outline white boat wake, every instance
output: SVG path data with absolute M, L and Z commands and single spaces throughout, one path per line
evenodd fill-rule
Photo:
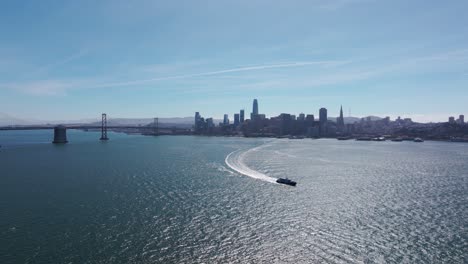
M 258 171 L 252 169 L 247 166 L 244 162 L 245 156 L 250 152 L 258 150 L 261 146 L 246 150 L 237 150 L 227 155 L 225 162 L 231 169 L 243 175 L 247 176 L 272 183 L 276 183 L 277 179 L 264 174 Z

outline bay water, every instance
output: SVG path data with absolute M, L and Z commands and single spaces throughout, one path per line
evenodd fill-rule
M 110 141 L 99 142 L 100 133 L 68 130 L 69 145 L 52 145 L 53 131 L 0 131 L 0 258 L 0 263 L 468 263 L 468 144 L 443 142 L 369 142 L 304 139 L 300 140 L 224 137 L 179 136 L 155 137 L 109 133 Z M 280 177 L 298 181 L 296 188 L 274 182 Z

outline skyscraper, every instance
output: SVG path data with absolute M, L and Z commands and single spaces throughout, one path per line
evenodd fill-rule
M 315 119 L 314 115 L 308 114 L 306 117 L 306 121 L 311 122 L 311 123 L 315 121 Z
M 328 130 L 327 119 L 328 121 L 327 114 L 327 109 L 325 108 L 321 108 L 319 111 L 319 123 L 320 121 L 319 130 L 320 131 L 319 133 L 322 138 L 328 134 Z
M 243 109 L 241 110 L 240 111 L 240 123 L 243 123 L 244 121 L 244 117 L 245 119 L 244 114 L 244 109 Z
M 325 124 L 327 121 L 327 109 L 325 108 L 321 108 L 319 111 L 319 120 L 321 124 Z
M 207 125 L 208 128 L 213 128 L 214 127 L 214 123 L 213 118 L 208 118 L 206 119 Z
M 337 127 L 340 132 L 344 127 L 344 123 L 343 110 L 341 105 L 340 111 L 340 115 L 337 119 Z
M 235 113 L 234 116 L 234 126 L 238 126 L 240 122 L 240 117 L 239 113 Z
M 253 104 L 253 110 L 251 114 L 251 118 L 252 120 L 257 116 L 259 112 L 258 111 L 258 103 L 257 99 L 254 99 Z
M 298 119 L 297 120 L 301 121 L 305 121 L 305 114 L 304 113 L 300 113 Z
M 257 99 L 254 99 L 253 104 L 253 113 L 254 115 L 258 115 L 259 114 L 258 107 L 258 103 Z
M 280 134 L 283 135 L 287 135 L 291 133 L 292 132 L 291 130 L 293 122 L 292 118 L 290 114 L 283 113 L 279 115 L 280 123 Z
M 197 125 L 198 121 L 199 121 L 201 116 L 200 116 L 199 112 L 195 112 L 195 125 Z
M 229 123 L 228 114 L 224 114 L 223 124 L 226 125 L 230 124 Z
M 459 120 L 460 124 L 464 124 L 465 123 L 464 119 L 464 115 L 459 115 Z

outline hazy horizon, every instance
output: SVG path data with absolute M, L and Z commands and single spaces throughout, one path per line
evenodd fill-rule
M 13 116 L 9 114 L 0 112 L 0 126 L 19 125 L 40 125 L 49 123 L 52 124 L 56 124 L 61 123 L 65 124 L 78 123 L 84 123 L 101 122 L 101 116 L 76 119 L 30 119 Z M 108 120 L 144 120 L 149 119 L 146 121 L 151 122 L 156 117 L 133 117 L 109 116 L 108 114 Z M 166 122 L 163 120 L 170 120 L 169 123 L 174 123 L 178 119 L 193 121 L 193 116 L 183 116 L 177 117 L 171 116 L 173 117 L 158 117 L 162 122 Z M 367 115 L 365 116 L 344 116 L 345 120 L 348 119 L 357 119 L 371 117 L 384 118 L 388 115 Z M 432 123 L 447 122 L 446 118 L 438 120 L 418 120 L 418 116 L 416 116 L 416 119 L 412 119 L 413 121 L 421 123 Z M 203 117 L 208 118 L 213 118 L 216 122 L 220 122 L 223 120 L 223 116 L 219 117 L 203 116 L 203 113 L 201 113 Z M 337 116 L 328 116 L 329 120 L 334 120 Z M 389 120 L 394 120 L 398 118 L 398 117 L 387 116 L 391 118 Z M 232 121 L 234 115 L 229 115 L 229 119 Z M 272 117 L 279 116 L 280 112 L 276 115 L 266 117 Z M 412 118 L 407 116 L 401 116 L 401 118 Z M 17 120 L 17 123 L 13 122 L 8 122 L 11 120 Z M 297 116 L 300 113 L 291 113 Z M 314 114 L 315 117 L 318 118 L 318 114 Z M 458 115 L 453 115 L 454 117 L 458 117 Z

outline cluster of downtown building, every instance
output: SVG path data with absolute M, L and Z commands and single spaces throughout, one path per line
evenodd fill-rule
M 340 137 L 360 137 L 365 136 L 406 137 L 410 138 L 419 137 L 438 140 L 449 140 L 455 138 L 468 140 L 468 125 L 465 124 L 463 114 L 456 121 L 454 117 L 449 117 L 449 122 L 445 123 L 430 123 L 426 124 L 413 122 L 410 118 L 399 118 L 393 121 L 388 117 L 384 118 L 372 119 L 371 117 L 363 118 L 356 122 L 350 123 L 345 123 L 341 106 L 339 117 L 334 120 L 329 120 L 326 108 L 320 108 L 318 119 L 312 114 L 306 114 L 302 113 L 297 116 L 292 114 L 283 113 L 275 117 L 267 118 L 264 114 L 260 114 L 258 100 L 254 99 L 250 118 L 246 118 L 244 109 L 234 114 L 233 123 L 229 118 L 228 114 L 225 114 L 222 122 L 216 125 L 213 118 L 203 118 L 198 111 L 195 115 L 194 133 L 201 135 L 233 135 L 251 137 L 289 137 L 296 138 L 309 137 L 316 138 L 325 137 L 329 138 Z
M 349 126 L 345 125 L 343 115 L 342 108 L 340 115 L 336 122 L 328 121 L 327 109 L 322 107 L 319 111 L 319 116 L 317 120 L 313 114 L 304 114 L 302 113 L 297 116 L 291 114 L 283 113 L 276 117 L 267 118 L 264 114 L 259 113 L 258 99 L 254 99 L 250 119 L 245 119 L 245 110 L 240 110 L 239 113 L 235 113 L 233 123 L 229 118 L 228 114 L 224 115 L 223 121 L 216 126 L 213 118 L 203 118 L 198 111 L 195 114 L 195 123 L 194 130 L 195 134 L 220 135 L 241 135 L 250 137 L 287 136 L 327 137 L 332 137 L 341 134 L 347 133 Z

